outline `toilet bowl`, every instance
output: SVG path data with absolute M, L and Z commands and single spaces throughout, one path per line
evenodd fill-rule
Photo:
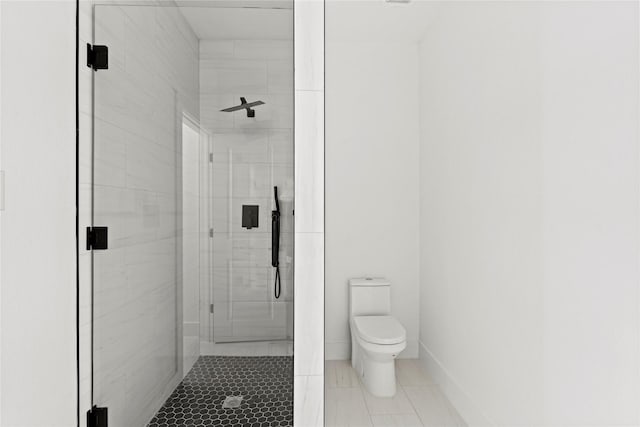
M 396 391 L 395 362 L 396 357 L 406 348 L 406 331 L 402 324 L 390 314 L 390 282 L 384 279 L 363 278 L 365 279 L 350 279 L 350 325 L 352 344 L 352 365 L 368 391 L 375 396 L 386 397 L 394 396 Z

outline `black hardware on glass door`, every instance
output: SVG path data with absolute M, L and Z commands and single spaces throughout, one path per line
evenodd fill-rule
M 87 66 L 95 70 L 108 69 L 108 47 L 103 45 L 92 45 L 87 43 Z
M 87 412 L 87 427 L 108 427 L 108 411 L 106 407 L 99 407 L 93 406 L 92 409 Z
M 100 226 L 98 227 L 87 227 L 86 230 L 87 234 L 86 239 L 86 250 L 104 250 L 108 249 L 108 227 Z

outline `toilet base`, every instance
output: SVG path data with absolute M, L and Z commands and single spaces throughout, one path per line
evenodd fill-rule
M 361 379 L 366 388 L 372 395 L 380 397 L 393 397 L 396 393 L 395 359 L 380 362 L 365 358 L 363 361 L 364 367 Z
M 379 397 L 393 397 L 396 392 L 395 360 L 399 353 L 406 348 L 406 342 L 393 345 L 375 345 L 364 342 L 360 343 L 358 339 L 352 339 L 352 366 L 356 371 L 366 389 L 373 395 Z

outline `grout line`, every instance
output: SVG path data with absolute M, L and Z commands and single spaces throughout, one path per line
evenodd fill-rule
M 420 422 L 423 426 L 427 425 L 425 423 L 426 421 L 422 419 L 414 403 L 409 397 L 409 395 L 405 392 L 407 398 L 409 402 L 413 409 L 416 416 L 420 421 Z

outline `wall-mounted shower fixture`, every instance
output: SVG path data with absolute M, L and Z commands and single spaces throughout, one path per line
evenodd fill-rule
M 222 112 L 232 112 L 237 111 L 243 109 L 247 109 L 247 117 L 255 117 L 255 111 L 251 107 L 257 106 L 265 104 L 264 102 L 260 100 L 248 103 L 244 97 L 240 97 L 241 103 L 240 105 L 220 110 Z
M 279 299 L 281 292 L 281 282 L 279 264 L 280 229 L 280 222 L 281 216 L 278 198 L 278 187 L 274 185 L 274 200 L 276 209 L 272 211 L 272 267 L 276 267 L 275 268 L 274 295 L 275 299 Z

